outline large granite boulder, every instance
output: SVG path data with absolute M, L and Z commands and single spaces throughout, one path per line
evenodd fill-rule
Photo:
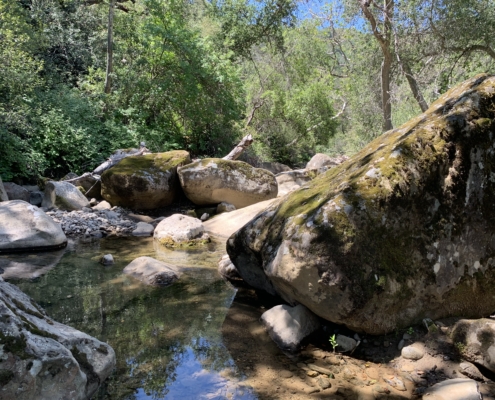
M 301 303 L 326 320 L 345 325 L 354 330 L 374 334 L 381 334 L 412 325 L 427 317 L 433 319 L 450 316 L 478 317 L 492 313 L 495 308 L 493 289 L 495 282 L 495 172 L 493 160 L 495 156 L 495 76 L 480 75 L 453 88 L 432 104 L 427 111 L 397 129 L 384 133 L 349 160 L 323 174 L 270 207 L 234 234 L 228 241 L 227 252 L 246 283 L 280 296 L 292 304 Z
M 84 207 L 90 207 L 88 199 L 81 193 L 77 187 L 70 183 L 63 181 L 59 182 L 53 181 L 46 182 L 44 195 L 42 203 L 42 207 L 46 209 L 50 209 L 55 207 L 67 211 L 80 210 Z
M 8 195 L 3 184 L 1 177 L 0 178 L 0 202 L 8 201 L 9 200 Z
M 30 202 L 30 196 L 29 191 L 20 185 L 18 185 L 12 182 L 4 182 L 3 185 L 9 200 L 21 200 L 26 202 Z
M 178 172 L 181 184 L 185 194 L 192 202 L 198 205 L 209 205 L 227 202 L 234 205 L 237 209 L 251 205 L 277 196 L 277 185 L 274 174 L 266 170 L 255 168 L 244 162 L 210 158 L 197 161 L 183 167 L 179 168 Z
M 190 163 L 190 154 L 185 151 L 170 151 L 170 152 L 131 156 L 125 158 L 116 165 L 104 172 L 101 177 L 102 186 L 101 191 L 103 198 L 113 205 L 145 210 L 159 208 L 170 205 L 180 192 L 180 186 L 177 174 L 177 167 Z
M 115 366 L 116 361 L 114 351 L 109 345 L 73 328 L 59 323 L 49 318 L 41 308 L 15 286 L 5 282 L 0 277 L 0 399 L 31 400 L 29 399 L 46 400 L 62 399 L 81 400 L 88 399 L 95 393 L 99 386 L 110 374 Z
M 134 260 L 124 268 L 123 273 L 132 276 L 146 284 L 154 286 L 168 286 L 172 284 L 180 277 L 181 273 L 179 269 L 175 266 L 155 259 L 151 257 L 143 256 Z
M 59 249 L 67 246 L 67 239 L 59 224 L 55 223 L 52 218 L 47 215 L 39 208 L 23 201 L 19 200 L 13 200 L 0 203 L 0 253 L 21 251 Z

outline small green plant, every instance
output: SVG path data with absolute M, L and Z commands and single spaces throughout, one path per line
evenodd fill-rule
M 329 341 L 333 349 L 334 354 L 335 353 L 335 349 L 338 345 L 336 338 L 336 336 L 334 333 L 331 337 L 330 335 Z
M 463 355 L 466 350 L 466 345 L 464 343 L 460 342 L 455 342 L 454 345 L 459 354 L 459 355 Z
M 416 332 L 414 330 L 413 327 L 409 327 L 407 330 L 407 334 L 412 335 Z

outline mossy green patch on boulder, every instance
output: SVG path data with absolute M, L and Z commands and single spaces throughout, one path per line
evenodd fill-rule
M 183 190 L 187 197 L 194 203 L 198 205 L 211 205 L 226 202 L 232 204 L 237 208 L 245 207 L 277 196 L 278 186 L 274 175 L 266 170 L 253 167 L 245 162 L 211 158 L 199 160 L 179 169 L 178 173 Z
M 189 153 L 185 151 L 171 151 L 169 152 L 125 157 L 119 163 L 103 173 L 101 178 L 102 186 L 102 197 L 113 205 L 117 205 L 134 209 L 151 209 L 163 207 L 171 204 L 181 190 L 177 174 L 177 168 L 191 162 Z
M 456 315 L 476 317 L 488 314 L 495 308 L 495 300 L 491 294 L 495 285 L 495 209 L 492 202 L 495 197 L 495 76 L 480 75 L 463 83 L 446 93 L 425 112 L 397 129 L 384 133 L 349 160 L 319 176 L 258 216 L 230 238 L 227 249 L 231 259 L 247 283 L 282 297 L 291 304 L 301 303 L 323 318 L 370 334 L 380 334 L 411 325 L 426 317 L 433 319 Z

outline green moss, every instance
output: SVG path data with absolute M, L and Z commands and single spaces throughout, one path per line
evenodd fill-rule
M 15 305 L 16 307 L 26 313 L 37 317 L 38 318 L 43 319 L 44 317 L 41 313 L 35 310 L 32 310 L 26 307 L 25 307 L 23 303 L 18 301 L 18 300 L 12 298 L 11 300 Z M 32 300 L 31 303 L 32 304 L 33 304 Z
M 170 236 L 166 236 L 166 237 L 158 239 L 157 239 L 160 244 L 166 247 L 175 248 L 187 248 L 204 246 L 210 242 L 210 238 L 204 239 L 192 239 L 188 241 L 181 242 L 177 242 L 171 237 Z
M 17 338 L 13 336 L 7 335 L 4 332 L 0 331 L 0 344 L 2 344 L 4 352 L 12 353 L 13 355 L 18 357 L 22 359 L 27 359 L 31 357 L 26 352 L 26 345 L 27 343 L 23 333 L 20 333 L 20 337 Z
M 126 157 L 117 164 L 103 173 L 102 179 L 104 175 L 108 180 L 113 174 L 142 176 L 146 173 L 160 172 L 167 171 L 190 162 L 190 157 L 188 152 L 184 151 L 169 151 L 171 152 L 147 154 L 148 155 L 132 156 Z
M 262 184 L 269 183 L 274 183 L 275 181 L 274 175 L 266 170 L 257 168 L 255 168 L 249 164 L 241 161 L 233 160 L 226 160 L 218 158 L 206 158 L 199 161 L 199 163 L 202 167 L 206 167 L 211 163 L 215 163 L 220 171 L 226 171 L 239 172 L 243 174 L 247 179 L 252 180 L 258 180 Z

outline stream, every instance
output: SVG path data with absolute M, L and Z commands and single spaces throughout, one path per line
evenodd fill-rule
M 108 343 L 115 349 L 117 360 L 116 370 L 104 383 L 93 399 L 257 399 L 254 391 L 243 383 L 243 379 L 222 340 L 221 327 L 236 292 L 235 288 L 221 279 L 217 272 L 217 262 L 225 252 L 225 243 L 213 241 L 199 250 L 170 250 L 155 243 L 152 238 L 113 237 L 94 241 L 72 240 L 66 249 L 54 252 L 0 256 L 0 267 L 5 270 L 2 278 L 16 285 L 42 306 L 51 317 Z M 149 256 L 187 269 L 179 281 L 166 288 L 149 287 L 122 273 L 123 267 L 139 256 Z M 102 255 L 111 253 L 116 263 L 111 266 L 103 266 L 98 262 Z

